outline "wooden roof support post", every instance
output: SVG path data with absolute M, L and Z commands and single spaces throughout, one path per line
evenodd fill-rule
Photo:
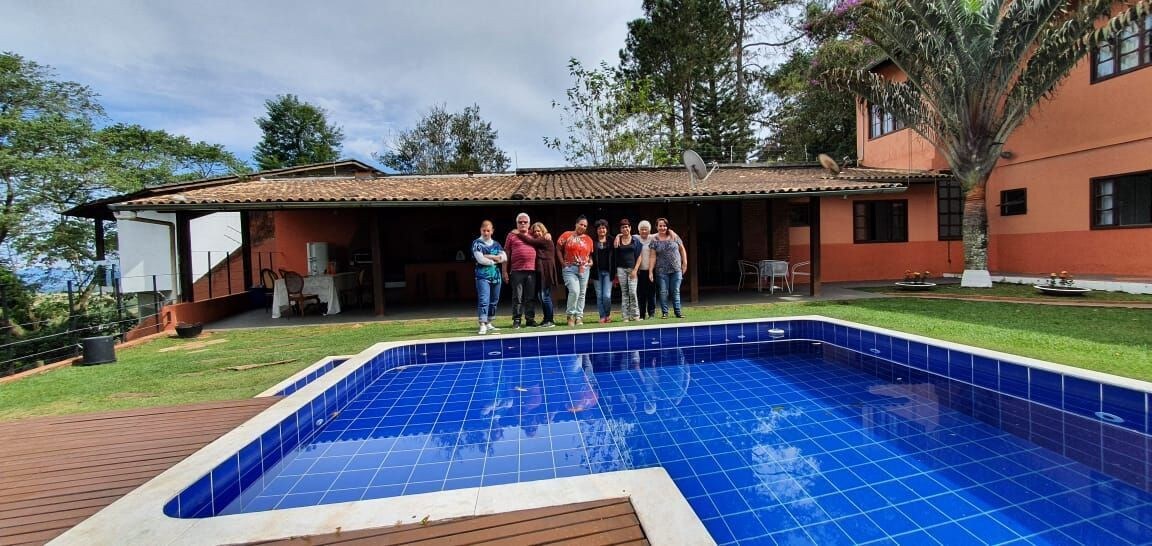
M 250 224 L 249 211 L 240 211 L 240 218 L 241 251 L 244 280 L 244 287 L 249 288 L 257 284 L 253 277 Z
M 193 216 L 186 212 L 176 212 L 176 248 L 178 255 L 178 284 L 174 282 L 173 287 L 179 286 L 180 297 L 179 301 L 186 302 L 194 301 L 192 269 L 190 223 Z
M 686 251 L 688 255 L 688 271 L 682 272 L 689 277 L 689 297 L 691 303 L 699 303 L 699 293 L 698 256 L 697 252 L 698 228 L 697 224 L 699 203 L 689 204 L 687 213 L 688 229 L 688 238 L 686 247 Z
M 820 229 L 821 225 L 820 210 L 820 196 L 813 196 L 809 198 L 810 268 L 810 296 L 815 298 L 820 295 L 821 275 L 821 238 Z
M 374 314 L 378 316 L 385 314 L 385 302 L 384 295 L 385 291 L 383 269 L 382 234 L 382 221 L 381 217 L 382 209 L 372 209 L 372 215 L 369 228 L 372 259 L 372 278 Z
M 105 238 L 105 233 L 104 220 L 98 218 L 94 219 L 95 237 L 95 260 L 99 261 L 106 259 Z

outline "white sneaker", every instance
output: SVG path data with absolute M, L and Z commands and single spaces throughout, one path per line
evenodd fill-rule
M 483 335 L 487 334 L 489 330 L 487 324 L 480 324 L 478 332 L 478 335 Z
M 487 326 L 489 332 L 495 332 L 499 330 L 494 324 L 489 323 L 485 326 Z

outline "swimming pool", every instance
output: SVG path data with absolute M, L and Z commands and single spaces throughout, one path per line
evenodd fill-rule
M 1056 543 L 1089 539 L 1152 542 L 1152 507 L 1147 384 L 827 319 L 805 319 L 641 328 L 401 345 L 359 355 L 299 391 L 287 415 L 220 460 L 226 461 L 167 499 L 163 510 L 170 518 L 200 521 L 321 509 L 326 504 L 431 494 L 625 470 L 663 467 L 716 541 L 721 543 L 894 541 L 920 544 L 964 541 Z

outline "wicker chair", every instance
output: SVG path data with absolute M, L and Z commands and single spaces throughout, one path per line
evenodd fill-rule
M 275 281 L 279 278 L 274 271 L 268 268 L 260 269 L 261 287 L 265 297 L 266 307 L 270 309 L 274 298 Z
M 290 305 L 298 315 L 303 315 L 307 303 L 314 302 L 319 307 L 322 303 L 318 295 L 314 294 L 307 294 L 303 293 L 304 279 L 298 274 L 291 271 L 283 271 L 283 277 Z

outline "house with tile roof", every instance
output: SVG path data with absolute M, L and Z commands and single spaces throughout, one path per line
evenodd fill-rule
M 210 215 L 238 214 L 240 221 L 240 249 L 228 258 L 229 292 L 241 306 L 239 292 L 260 284 L 260 269 L 307 271 L 306 243 L 326 242 L 333 269 L 364 268 L 370 277 L 377 313 L 385 312 L 384 287 L 402 288 L 404 301 L 414 303 L 472 299 L 471 264 L 461 260 L 482 219 L 492 219 L 499 235 L 511 231 L 516 214 L 524 211 L 556 233 L 571 229 L 578 215 L 612 220 L 669 218 L 673 228 L 685 239 L 690 257 L 684 292 L 695 301 L 701 291 L 714 287 L 733 288 L 739 276 L 738 259 L 813 259 L 811 290 L 818 290 L 821 277 L 820 255 L 807 249 L 819 247 L 820 229 L 805 229 L 802 241 L 790 226 L 796 216 L 819 219 L 821 202 L 835 210 L 857 200 L 906 194 L 911 187 L 946 177 L 936 173 L 886 169 L 847 169 L 835 176 L 817 166 L 723 165 L 704 181 L 693 181 L 684 168 L 579 168 L 523 169 L 512 173 L 423 176 L 388 176 L 358 162 L 340 162 L 345 171 L 333 173 L 329 164 L 301 167 L 291 173 L 271 172 L 171 185 L 106 199 L 75 208 L 69 214 L 93 219 L 98 225 L 114 219 L 122 232 L 132 221 L 154 224 L 165 233 L 145 255 L 173 264 L 171 293 L 176 300 L 188 303 L 217 298 L 218 290 L 205 296 L 199 288 L 206 281 L 192 273 L 190 247 L 198 234 L 192 223 Z
M 1065 270 L 1080 276 L 1098 276 L 1121 279 L 1152 279 L 1152 108 L 1147 108 L 1147 94 L 1152 82 L 1152 56 L 1152 16 L 1145 16 L 1077 65 L 1050 100 L 1042 101 L 1008 140 L 986 187 L 988 227 L 988 264 L 994 278 L 1006 277 L 1024 280 Z M 841 271 L 856 277 L 869 277 L 868 272 L 844 269 L 833 263 L 832 255 L 853 256 L 866 253 L 904 268 L 949 272 L 962 271 L 960 224 L 963 204 L 955 181 L 942 180 L 920 187 L 912 186 L 904 198 L 867 198 L 888 203 L 855 203 L 852 210 L 824 214 L 825 271 Z M 879 109 L 860 102 L 857 109 L 857 158 L 862 167 L 946 172 L 949 167 L 943 157 L 923 139 Z M 871 69 L 885 77 L 900 78 L 900 72 L 892 63 L 880 62 Z M 887 232 L 866 232 L 878 222 L 893 227 Z M 919 192 L 927 198 L 916 201 Z M 901 227 L 907 217 L 907 232 Z

